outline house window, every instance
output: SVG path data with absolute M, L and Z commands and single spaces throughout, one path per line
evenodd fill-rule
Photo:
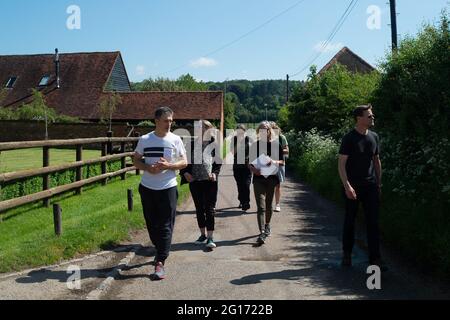
M 17 77 L 10 77 L 7 82 L 5 86 L 5 88 L 13 88 L 14 85 L 17 79 Z
M 43 76 L 40 81 L 39 86 L 47 86 L 50 79 L 50 76 L 46 76 L 48 75 L 44 76 Z

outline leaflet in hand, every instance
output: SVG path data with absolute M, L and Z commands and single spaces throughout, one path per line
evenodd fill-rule
M 271 175 L 275 175 L 277 173 L 278 167 L 272 161 L 271 163 L 271 158 L 269 157 L 265 154 L 261 154 L 258 158 L 253 161 L 252 164 L 253 166 L 261 171 L 261 175 L 265 177 L 266 178 Z M 270 162 L 270 166 L 266 165 Z

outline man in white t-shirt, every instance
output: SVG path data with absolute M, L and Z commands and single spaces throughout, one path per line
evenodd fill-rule
M 180 137 L 170 132 L 171 127 L 173 120 L 173 111 L 167 107 L 162 107 L 155 111 L 155 131 L 140 137 L 135 152 L 133 163 L 136 168 L 144 171 L 139 189 L 146 223 L 150 238 L 156 249 L 155 261 L 155 271 L 151 276 L 152 280 L 160 280 L 165 278 L 164 264 L 169 254 L 175 220 L 177 200 L 178 196 L 177 186 L 176 171 L 185 168 L 187 164 L 186 151 L 183 143 Z

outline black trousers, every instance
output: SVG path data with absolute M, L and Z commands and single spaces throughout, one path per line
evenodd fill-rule
M 205 228 L 206 226 L 207 231 L 214 231 L 215 223 L 215 209 L 217 198 L 218 187 L 218 183 L 213 181 L 206 181 L 195 181 L 190 183 L 189 186 L 191 193 L 196 209 L 197 220 L 199 228 Z
M 237 166 L 233 166 L 233 174 L 237 185 L 238 193 L 238 198 L 239 202 L 243 205 L 247 205 L 250 204 L 250 191 L 251 177 L 252 175 L 250 170 L 245 166 L 241 167 Z
M 343 231 L 343 249 L 344 253 L 351 253 L 354 245 L 355 237 L 355 222 L 359 204 L 362 203 L 367 227 L 367 240 L 369 251 L 369 261 L 372 262 L 380 257 L 379 232 L 379 227 L 378 223 L 380 202 L 379 201 L 379 191 L 376 185 L 353 187 L 356 190 L 357 200 L 351 200 L 346 197 L 344 188 L 343 190 L 343 194 L 345 201 L 346 212 Z
M 146 222 L 148 232 L 151 240 L 156 249 L 156 260 L 164 263 L 164 261 L 168 258 L 172 240 L 172 236 L 175 222 L 178 193 L 177 187 L 175 187 L 163 190 L 153 190 L 140 185 L 139 187 L 139 191 L 143 208 L 144 217 Z

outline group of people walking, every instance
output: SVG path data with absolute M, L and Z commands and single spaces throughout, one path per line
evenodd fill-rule
M 215 218 L 218 189 L 218 178 L 222 165 L 217 138 L 214 134 L 214 126 L 207 120 L 198 121 L 202 134 L 192 139 L 190 146 L 185 146 L 180 137 L 170 132 L 173 119 L 173 112 L 170 108 L 162 107 L 155 112 L 155 130 L 140 138 L 136 148 L 133 162 L 136 167 L 144 172 L 139 189 L 146 223 L 150 238 L 156 249 L 156 254 L 154 260 L 155 270 L 151 275 L 152 280 L 160 280 L 165 278 L 164 264 L 169 254 L 174 226 L 178 194 L 176 171 L 180 172 L 181 184 L 188 184 L 195 205 L 197 222 L 200 234 L 195 243 L 203 244 L 212 249 L 217 246 L 214 240 Z M 239 207 L 245 214 L 250 208 L 250 186 L 253 180 L 253 189 L 257 208 L 257 221 L 259 232 L 256 244 L 263 245 L 271 234 L 271 224 L 273 211 L 280 211 L 281 185 L 285 178 L 285 166 L 289 152 L 287 140 L 275 122 L 262 121 L 257 127 L 256 136 L 252 139 L 244 125 L 239 125 L 232 140 L 231 149 L 233 156 L 233 175 L 237 184 Z M 368 129 L 373 123 L 374 116 L 370 107 L 358 107 L 354 112 L 357 125 L 355 129 L 344 137 L 340 150 L 339 173 L 344 187 L 343 192 L 346 202 L 346 215 L 344 227 L 342 265 L 351 266 L 351 253 L 354 241 L 354 222 L 359 201 L 363 203 L 367 218 L 370 261 L 376 264 L 381 264 L 379 250 L 378 209 L 381 174 L 381 163 L 378 156 L 379 152 L 378 136 Z M 275 208 L 272 207 L 275 197 Z

